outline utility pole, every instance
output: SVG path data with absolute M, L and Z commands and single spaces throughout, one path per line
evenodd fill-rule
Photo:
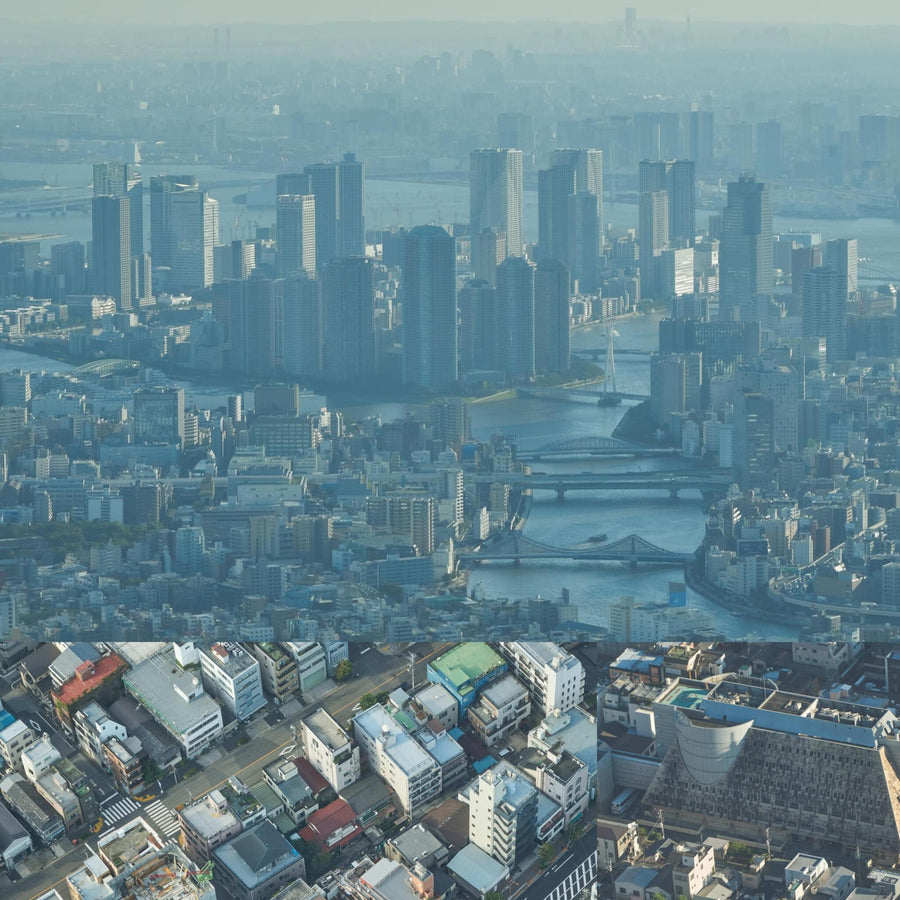
M 411 689 L 414 693 L 415 689 L 415 666 L 417 659 L 415 652 L 410 651 L 409 656 L 410 661 L 411 685 Z

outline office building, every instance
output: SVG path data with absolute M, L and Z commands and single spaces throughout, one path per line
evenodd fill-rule
M 764 487 L 770 483 L 774 466 L 774 405 L 771 397 L 754 391 L 738 390 L 735 395 L 734 410 L 734 469 L 736 481 L 743 489 Z
M 565 164 L 557 164 L 546 170 L 538 171 L 538 241 L 537 256 L 539 260 L 555 259 L 565 264 L 569 263 L 569 199 L 576 191 L 576 174 L 572 166 Z
M 496 367 L 504 372 L 510 382 L 526 381 L 534 378 L 535 370 L 535 306 L 534 293 L 535 267 L 522 257 L 511 256 L 498 266 L 496 295 L 497 323 L 495 328 L 496 344 Z
M 489 229 L 483 229 L 478 232 L 470 235 L 470 257 L 472 270 L 476 280 L 483 280 L 496 287 L 496 279 L 497 267 L 507 256 L 507 248 L 506 235 Z
M 50 248 L 50 270 L 57 280 L 57 289 L 56 297 L 61 298 L 69 294 L 80 294 L 84 292 L 86 286 L 85 253 L 85 245 L 78 241 L 74 241 L 55 245 Z
M 316 266 L 315 197 L 311 195 L 279 195 L 276 201 L 276 232 L 277 244 L 276 271 L 279 276 L 285 276 L 303 270 L 310 274 L 315 274 Z
M 361 256 L 333 259 L 320 268 L 322 299 L 321 305 L 323 325 L 323 371 L 328 380 L 338 382 L 359 382 L 372 379 L 375 374 L 375 275 L 372 261 Z
M 280 173 L 276 175 L 276 197 L 284 195 L 293 195 L 302 196 L 311 194 L 311 180 L 309 174 L 297 173 Z
M 547 715 L 555 711 L 564 712 L 580 703 L 584 694 L 585 676 L 582 664 L 571 654 L 550 642 L 527 641 L 523 642 L 502 642 L 499 649 L 509 662 L 510 668 L 517 678 L 526 685 L 537 707 Z
M 359 748 L 341 726 L 323 709 L 319 709 L 301 721 L 301 736 L 306 757 L 315 768 L 328 782 L 335 791 L 339 793 L 349 785 L 360 779 L 360 753 Z
M 199 192 L 198 180 L 193 176 L 183 175 L 157 175 L 150 178 L 150 218 L 151 254 L 155 267 L 172 267 L 176 246 L 171 217 L 171 199 L 174 195 L 185 192 Z
M 184 443 L 184 389 L 157 387 L 138 389 L 133 395 L 133 434 L 135 443 Z
M 771 294 L 774 285 L 772 212 L 766 185 L 750 176 L 741 176 L 738 181 L 729 183 L 727 205 L 724 214 L 719 255 L 720 269 L 720 307 L 726 318 L 741 307 L 754 309 L 757 296 Z
M 430 225 L 414 227 L 405 237 L 403 283 L 403 381 L 431 391 L 444 391 L 455 385 L 458 376 L 457 333 L 456 257 L 454 239 L 443 227 Z
M 599 294 L 600 255 L 600 248 L 602 244 L 602 229 L 599 213 L 598 198 L 594 193 L 580 192 L 568 197 L 569 235 L 569 244 L 568 265 L 573 291 L 582 294 Z
M 839 275 L 841 286 L 841 292 L 846 294 L 847 301 L 855 299 L 858 292 L 858 243 L 856 239 L 835 239 L 824 242 L 823 265 L 833 267 Z
M 91 266 L 94 291 L 113 297 L 119 310 L 130 310 L 132 305 L 132 278 L 130 244 L 130 201 L 127 197 L 95 196 L 92 201 L 92 262 Z
M 345 153 L 342 159 L 337 165 L 340 196 L 339 200 L 340 238 L 340 257 L 357 257 L 365 255 L 365 176 L 364 163 L 357 161 L 354 153 Z
M 285 372 L 293 376 L 307 379 L 317 377 L 321 374 L 323 364 L 322 315 L 320 283 L 303 271 L 284 278 L 283 295 L 283 363 Z
M 420 746 L 390 715 L 382 705 L 377 704 L 356 714 L 352 721 L 356 740 L 368 760 L 372 772 L 381 777 L 397 796 L 404 811 L 410 816 L 430 799 L 441 791 L 441 769 L 435 759 Z
M 514 767 L 501 762 L 480 775 L 469 790 L 469 841 L 506 867 L 511 867 L 530 853 L 534 848 L 536 841 L 539 794 L 533 785 Z
M 323 682 L 327 677 L 327 660 L 325 651 L 321 644 L 314 642 L 291 641 L 283 645 L 295 660 L 297 664 L 299 687 L 302 692 L 310 690 Z
M 93 165 L 93 196 L 127 197 L 129 201 L 129 257 L 138 257 L 144 255 L 144 203 L 143 178 L 138 167 L 134 164 L 108 162 Z
M 320 163 L 306 167 L 303 172 L 309 179 L 309 191 L 315 198 L 316 266 L 320 266 L 334 258 L 361 256 L 365 255 L 365 233 L 364 166 L 351 154 L 346 154 L 339 163 Z
M 522 188 L 523 166 L 522 152 L 518 150 L 500 149 L 479 149 L 470 153 L 470 233 L 477 234 L 485 228 L 506 234 L 507 252 L 509 256 L 522 256 L 524 248 L 522 220 L 523 200 Z

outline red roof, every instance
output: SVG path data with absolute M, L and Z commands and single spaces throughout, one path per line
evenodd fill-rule
M 127 667 L 126 661 L 116 653 L 110 653 L 93 663 L 83 663 L 76 670 L 76 674 L 57 689 L 52 692 L 53 698 L 63 706 L 68 706 L 95 689 Z
M 361 834 L 362 830 L 356 822 L 356 816 L 349 804 L 342 799 L 338 799 L 327 806 L 314 812 L 309 818 L 307 826 L 300 831 L 300 835 L 307 841 L 322 846 L 326 844 L 328 838 L 339 830 L 349 826 L 355 826 L 341 837 L 339 841 L 329 844 L 329 849 L 343 846 Z
M 299 774 L 307 784 L 314 795 L 317 795 L 331 786 L 327 781 L 312 765 L 305 757 L 299 757 L 294 760 Z

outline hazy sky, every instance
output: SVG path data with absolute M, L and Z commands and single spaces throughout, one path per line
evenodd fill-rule
M 453 5 L 419 0 L 342 0 L 332 4 L 307 0 L 273 0 L 260 4 L 247 4 L 246 0 L 159 0 L 145 4 L 125 4 L 118 0 L 91 0 L 74 4 L 69 0 L 46 0 L 38 4 L 0 4 L 0 18 L 28 22 L 55 20 L 88 22 L 178 24 L 259 22 L 264 23 L 307 23 L 329 21 L 391 21 L 402 19 L 494 21 L 539 20 L 599 22 L 622 19 L 625 5 L 635 6 L 639 20 L 657 18 L 683 21 L 689 14 L 695 21 L 843 23 L 861 25 L 900 24 L 900 4 L 888 0 L 858 0 L 852 4 L 842 0 L 756 0 L 752 3 L 734 0 L 645 0 L 628 4 L 597 0 L 572 0 L 559 4 L 549 4 L 544 0 L 458 0 Z

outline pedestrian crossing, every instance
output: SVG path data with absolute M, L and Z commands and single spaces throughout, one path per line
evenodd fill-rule
M 122 820 L 133 815 L 136 811 L 140 809 L 139 804 L 130 798 L 125 797 L 107 806 L 102 806 L 102 817 L 106 825 L 113 825 Z
M 158 799 L 147 804 L 143 807 L 142 816 L 145 818 L 149 818 L 159 831 L 168 838 L 175 838 L 180 832 L 180 825 L 175 815 Z

